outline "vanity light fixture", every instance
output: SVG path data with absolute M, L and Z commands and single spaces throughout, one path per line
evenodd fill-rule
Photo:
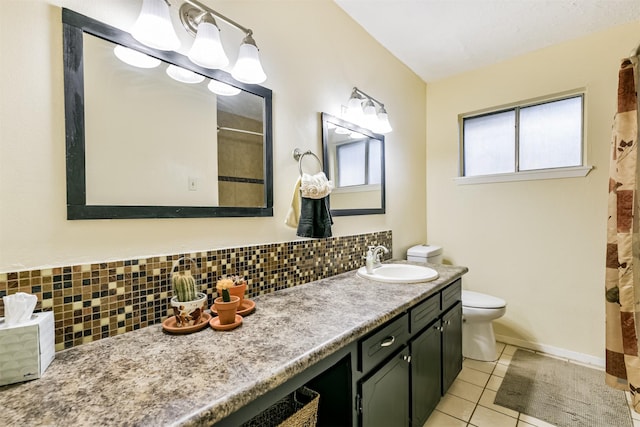
M 388 115 L 383 103 L 368 95 L 356 87 L 354 87 L 347 105 L 347 120 L 378 133 L 383 134 L 391 132 L 392 128 L 388 119 Z M 379 106 L 376 111 L 376 104 Z

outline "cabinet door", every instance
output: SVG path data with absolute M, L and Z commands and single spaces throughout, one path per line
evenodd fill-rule
M 361 417 L 363 427 L 385 427 L 396 426 L 400 427 L 409 425 L 409 364 L 408 349 L 405 349 L 398 354 L 392 357 L 387 363 L 383 365 L 370 377 L 361 383 L 362 412 Z
M 444 395 L 455 379 L 462 368 L 462 306 L 459 301 L 455 306 L 444 315 L 442 319 L 442 394 Z
M 440 400 L 441 394 L 441 343 L 440 320 L 432 326 L 428 328 L 415 339 L 411 343 L 411 374 L 412 404 L 411 415 L 412 425 L 418 427 L 422 427 L 425 422 Z

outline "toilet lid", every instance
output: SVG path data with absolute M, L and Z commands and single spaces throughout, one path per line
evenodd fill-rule
M 506 306 L 506 302 L 502 299 L 492 296 L 472 291 L 462 290 L 462 305 L 467 307 L 482 308 L 502 308 Z

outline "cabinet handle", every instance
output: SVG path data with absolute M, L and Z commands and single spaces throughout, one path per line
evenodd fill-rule
M 408 363 L 412 362 L 411 361 L 411 356 L 409 355 L 403 355 L 402 358 L 402 360 Z
M 443 332 L 444 327 L 443 329 L 443 327 L 438 325 L 434 325 L 434 327 L 432 327 L 440 332 Z
M 447 320 L 446 322 L 445 320 L 445 325 L 450 325 L 451 324 L 451 320 Z
M 392 345 L 395 341 L 395 336 L 391 336 L 384 339 L 380 344 L 381 347 L 387 347 Z

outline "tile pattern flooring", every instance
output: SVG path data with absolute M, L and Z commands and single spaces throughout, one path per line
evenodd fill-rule
M 423 427 L 556 427 L 551 424 L 493 403 L 497 392 L 513 355 L 518 347 L 498 343 L 497 351 L 499 355 L 497 362 L 481 362 L 469 359 L 464 359 L 462 371 Z M 630 409 L 634 427 L 640 427 L 640 414 Z M 629 392 L 626 401 L 630 401 Z

